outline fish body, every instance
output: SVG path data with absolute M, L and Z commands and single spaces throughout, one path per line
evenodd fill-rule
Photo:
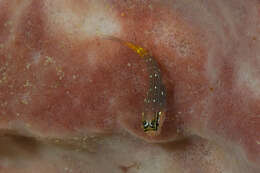
M 142 127 L 145 133 L 152 136 L 160 134 L 163 123 L 165 118 L 166 102 L 166 90 L 162 80 L 161 71 L 157 62 L 154 57 L 150 55 L 148 51 L 141 47 L 134 44 L 133 43 L 124 41 L 116 37 L 111 36 L 107 36 L 104 38 L 111 40 L 119 42 L 125 45 L 131 49 L 135 52 L 142 58 L 143 58 L 147 66 L 148 71 L 149 75 L 149 88 L 146 94 L 146 98 L 144 100 L 144 109 L 142 113 Z
M 149 74 L 149 88 L 146 94 L 146 98 L 144 99 L 144 103 L 145 105 L 144 110 L 142 114 L 142 118 L 143 128 L 146 133 L 154 135 L 158 135 L 160 133 L 163 122 L 165 118 L 166 102 L 166 90 L 162 80 L 161 72 L 158 64 L 154 58 L 148 54 L 148 55 L 145 59 L 147 66 Z

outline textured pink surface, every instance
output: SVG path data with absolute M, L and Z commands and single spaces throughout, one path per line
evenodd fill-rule
M 96 173 L 105 172 L 143 172 L 224 173 L 228 172 L 255 173 L 260 171 L 260 98 L 259 1 L 234 0 L 210 2 L 178 1 L 171 0 L 163 1 L 130 1 L 50 0 L 39 1 L 33 0 L 1 0 L 0 5 L 0 146 L 0 173 L 16 172 L 54 172 Z M 133 42 L 148 49 L 159 63 L 167 90 L 167 114 L 161 135 L 154 137 L 147 136 L 141 129 L 141 115 L 144 99 L 148 85 L 148 78 L 145 65 L 135 53 L 122 45 L 102 38 L 102 35 L 112 35 L 124 40 Z

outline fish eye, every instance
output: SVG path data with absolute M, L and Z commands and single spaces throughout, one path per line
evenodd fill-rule
M 143 120 L 143 124 L 144 128 L 147 128 L 149 126 L 149 122 L 145 120 L 144 122 Z
M 155 127 L 154 126 L 154 121 L 152 121 L 149 123 L 151 128 Z

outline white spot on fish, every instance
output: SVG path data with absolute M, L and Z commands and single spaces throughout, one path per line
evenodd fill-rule
M 163 90 L 161 93 L 162 97 L 164 94 Z

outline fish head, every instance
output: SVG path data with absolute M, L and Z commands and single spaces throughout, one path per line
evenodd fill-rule
M 158 135 L 160 133 L 162 125 L 164 120 L 165 114 L 163 111 L 156 111 L 154 112 L 143 112 L 142 115 L 142 127 L 145 133 L 155 135 L 153 134 Z M 146 114 L 151 114 L 153 115 L 148 115 Z M 151 118 L 146 118 L 149 117 Z

